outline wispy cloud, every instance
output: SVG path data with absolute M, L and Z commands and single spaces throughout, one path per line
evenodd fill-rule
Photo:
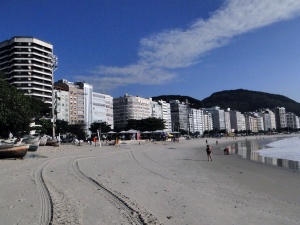
M 201 56 L 213 49 L 223 46 L 228 43 L 233 37 L 277 22 L 293 18 L 300 15 L 300 0 L 227 0 L 220 9 L 216 11 L 207 20 L 197 19 L 191 26 L 184 30 L 181 29 L 164 31 L 142 39 L 140 42 L 140 46 L 138 54 L 139 59 L 135 64 L 122 67 L 116 67 L 100 66 L 95 72 L 95 76 L 88 77 L 84 76 L 84 80 L 91 83 L 96 83 L 100 90 L 106 90 L 130 84 L 160 84 L 168 82 L 176 76 L 175 69 L 188 67 L 197 63 Z M 78 75 L 77 79 L 83 78 Z

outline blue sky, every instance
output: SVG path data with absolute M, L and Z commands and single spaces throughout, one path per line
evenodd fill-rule
M 225 90 L 244 89 L 284 95 L 300 103 L 300 0 L 294 0 L 147 0 L 54 0 L 50 1 L 30 0 L 25 1 L 15 0 L 2 0 L 0 4 L 0 41 L 7 40 L 14 36 L 32 36 L 54 45 L 54 54 L 58 56 L 58 68 L 55 72 L 55 80 L 64 79 L 71 81 L 85 81 L 94 85 L 94 90 L 118 97 L 126 93 L 143 97 L 172 94 L 187 95 L 201 100 L 216 92 Z

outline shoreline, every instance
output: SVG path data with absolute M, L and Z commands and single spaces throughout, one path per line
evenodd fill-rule
M 1 160 L 0 165 L 1 180 L 0 211 L 1 220 L 5 224 L 47 224 L 52 217 L 52 224 L 63 224 L 69 222 L 73 224 L 131 224 L 131 214 L 126 214 L 127 210 L 131 210 L 145 220 L 145 224 L 270 224 L 299 224 L 300 199 L 296 198 L 300 184 L 300 174 L 282 168 L 243 159 L 238 154 L 224 155 L 223 148 L 227 145 L 244 141 L 244 136 L 236 139 L 223 138 L 218 139 L 218 146 L 213 138 L 207 140 L 214 150 L 212 162 L 208 162 L 205 150 L 205 139 L 181 140 L 177 143 L 171 142 L 133 142 L 117 146 L 61 145 L 60 147 L 42 146 L 35 153 L 31 153 L 23 160 Z M 53 203 L 49 203 L 47 191 Z M 255 136 L 246 140 L 256 140 Z M 125 202 L 127 206 L 122 206 L 121 202 Z

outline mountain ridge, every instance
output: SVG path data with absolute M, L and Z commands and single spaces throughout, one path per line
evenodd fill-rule
M 235 90 L 225 90 L 214 93 L 208 97 L 203 99 L 204 100 L 199 100 L 189 96 L 173 95 L 163 95 L 152 97 L 153 100 L 163 100 L 169 102 L 172 100 L 178 100 L 182 102 L 188 101 L 190 106 L 197 109 L 202 108 L 208 108 L 218 106 L 223 109 L 229 108 L 232 110 L 236 110 L 242 112 L 253 112 L 263 108 L 267 108 L 271 109 L 277 107 L 285 107 L 286 112 L 290 112 L 295 113 L 298 117 L 300 114 L 300 103 L 297 102 L 285 96 L 277 94 L 265 93 L 267 92 L 254 91 L 243 89 L 237 89 Z

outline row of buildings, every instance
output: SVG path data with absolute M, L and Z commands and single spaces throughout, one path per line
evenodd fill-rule
M 241 131 L 246 130 L 251 132 L 279 130 L 288 127 L 294 129 L 299 129 L 299 117 L 292 113 L 288 112 L 282 107 L 278 107 L 271 109 L 260 109 L 255 112 L 240 113 L 239 111 L 227 109 L 225 110 L 218 107 L 198 109 L 191 108 L 188 102 L 181 102 L 174 100 L 170 102 L 161 101 L 154 101 L 150 98 L 144 98 L 125 94 L 124 96 L 116 98 L 106 94 L 94 92 L 92 85 L 84 82 L 71 82 L 65 79 L 54 82 L 54 72 L 57 67 L 57 58 L 53 53 L 53 46 L 49 43 L 37 39 L 32 37 L 14 37 L 0 43 L 0 70 L 6 74 L 6 79 L 13 85 L 22 90 L 25 94 L 41 100 L 52 106 L 53 115 L 56 115 L 56 119 L 64 120 L 72 124 L 80 123 L 85 124 L 85 128 L 88 134 L 88 129 L 91 123 L 96 122 L 105 122 L 113 128 L 121 129 L 125 128 L 128 120 L 133 118 L 137 120 L 152 117 L 163 119 L 166 126 L 165 131 L 175 131 L 184 130 L 188 132 L 201 134 L 205 131 L 216 130 L 224 130 L 229 133 L 236 131 Z

